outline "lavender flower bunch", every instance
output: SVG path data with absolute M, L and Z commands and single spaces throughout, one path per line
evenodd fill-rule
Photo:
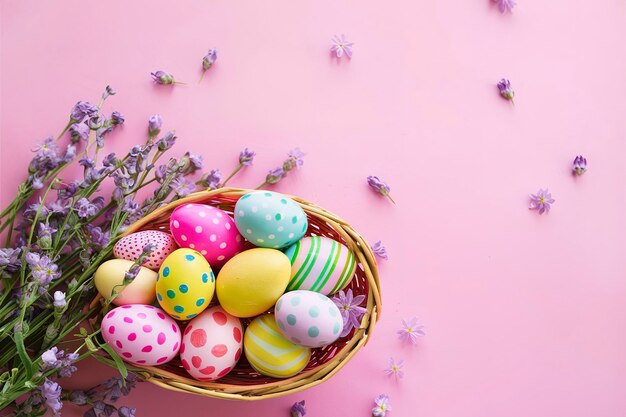
M 107 137 L 124 125 L 125 117 L 119 112 L 105 113 L 102 106 L 116 93 L 113 87 L 107 86 L 97 105 L 81 100 L 69 112 L 68 122 L 57 137 L 50 136 L 33 149 L 33 157 L 27 167 L 26 178 L 19 186 L 14 200 L 0 213 L 0 229 L 6 236 L 0 251 L 0 383 L 0 410 L 10 405 L 30 410 L 27 414 L 42 414 L 46 408 L 57 414 L 67 396 L 62 393 L 63 378 L 69 377 L 76 369 L 76 362 L 102 348 L 98 338 L 82 329 L 78 336 L 84 342 L 71 352 L 61 350 L 59 343 L 87 319 L 97 314 L 97 307 L 88 308 L 96 293 L 93 283 L 93 275 L 98 266 L 111 255 L 113 247 L 122 232 L 131 224 L 148 213 L 195 190 L 195 182 L 191 178 L 202 173 L 202 157 L 191 152 L 162 161 L 178 140 L 173 130 L 162 135 L 163 119 L 158 114 L 149 119 L 145 141 L 134 146 L 123 156 L 105 152 Z M 141 259 L 126 273 L 123 286 L 131 282 L 139 270 Z M 80 178 L 68 177 L 66 169 L 74 164 L 83 168 Z M 109 414 L 110 408 L 101 409 L 92 401 L 95 415 Z M 115 410 L 122 416 L 133 415 L 130 409 L 121 407 Z M 152 190 L 146 198 L 139 198 L 138 192 L 145 189 Z M 16 402 L 29 390 L 33 399 Z M 249 151 L 240 163 L 249 164 L 251 157 Z M 110 183 L 113 193 L 100 193 Z M 144 259 L 153 248 L 145 247 Z

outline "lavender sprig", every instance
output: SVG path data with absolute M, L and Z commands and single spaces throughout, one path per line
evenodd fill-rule
M 207 183 L 207 186 L 212 189 L 220 187 L 224 187 L 237 173 L 245 167 L 251 166 L 255 157 L 256 153 L 246 147 L 240 153 L 239 158 L 239 162 L 237 166 L 228 176 L 222 183 L 221 180 L 221 173 L 219 180 Z
M 391 188 L 388 184 L 381 180 L 376 176 L 368 176 L 367 179 L 368 184 L 372 190 L 383 196 L 388 198 L 391 202 L 395 204 L 395 202 L 390 194 Z
M 154 82 L 159 85 L 168 85 L 181 84 L 185 84 L 187 83 L 175 81 L 174 76 L 171 74 L 161 70 L 157 70 L 159 71 L 152 72 L 151 75 Z
M 207 54 L 203 57 L 202 62 L 202 66 L 203 70 L 200 78 L 198 83 L 200 83 L 202 80 L 207 70 L 209 70 L 217 60 L 217 49 L 213 48 L 208 50 Z

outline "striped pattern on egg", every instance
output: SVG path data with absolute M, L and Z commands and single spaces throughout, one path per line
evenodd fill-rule
M 356 261 L 354 254 L 344 245 L 330 238 L 317 236 L 309 236 L 302 239 L 287 249 L 285 253 L 290 260 L 292 267 L 291 278 L 286 291 L 301 290 L 307 290 L 321 293 L 325 295 L 334 294 L 347 286 L 355 275 Z
M 273 314 L 265 314 L 254 319 L 247 328 L 244 337 L 244 350 L 247 360 L 255 370 L 264 375 L 276 378 L 286 378 L 295 375 L 304 369 L 310 360 L 311 349 L 291 342 L 280 333 Z
M 147 259 L 143 266 L 153 270 L 157 271 L 167 256 L 177 248 L 176 242 L 170 234 L 161 231 L 147 230 L 130 234 L 119 240 L 114 247 L 113 251 L 115 258 L 129 260 L 135 262 L 141 254 L 144 248 L 148 243 L 152 243 L 156 244 L 156 248 Z

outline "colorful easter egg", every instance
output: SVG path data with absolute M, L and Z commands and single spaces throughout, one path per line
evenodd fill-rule
M 280 332 L 288 339 L 297 344 L 313 348 L 324 346 L 332 343 L 338 339 L 343 328 L 343 320 L 338 308 L 332 300 L 321 294 L 310 291 L 298 290 L 284 294 L 278 301 L 275 308 L 275 319 Z
M 177 207 L 170 216 L 170 230 L 179 246 L 194 249 L 202 254 L 212 267 L 217 268 L 221 266 L 236 254 L 243 250 L 243 239 L 238 232 L 234 222 L 228 213 L 218 208 L 203 204 L 189 203 Z
M 311 355 L 311 349 L 306 347 L 295 344 L 285 338 L 278 330 L 274 315 L 267 314 L 255 318 L 246 329 L 244 340 L 244 352 L 249 363 L 256 371 L 264 375 L 276 378 L 286 378 L 295 375 L 304 369 L 308 363 Z
M 214 380 L 223 377 L 234 368 L 242 353 L 243 343 L 243 332 L 241 323 L 239 319 L 227 313 L 220 306 L 215 306 L 206 310 L 188 323 L 184 331 L 182 346 L 180 350 L 181 361 L 184 368 L 193 378 L 203 381 Z
M 295 201 L 288 197 L 278 193 L 267 191 L 254 191 L 243 196 L 237 201 L 234 212 L 237 229 L 250 242 L 259 247 L 276 248 L 284 248 L 298 241 L 306 233 L 308 222 L 305 212 Z
M 281 252 L 275 249 L 255 248 L 237 254 L 224 265 L 218 274 L 216 288 L 217 296 L 221 305 L 228 313 L 238 317 L 253 317 L 269 310 L 283 293 L 288 283 L 291 270 L 289 259 Z
M 325 295 L 333 294 L 341 290 L 349 284 L 353 277 L 356 269 L 356 260 L 354 254 L 344 245 L 332 239 L 318 236 L 310 236 L 303 238 L 287 249 L 285 253 L 290 259 L 292 267 L 290 281 L 286 291 L 299 290 L 308 290 L 318 292 Z
M 121 259 L 111 259 L 101 264 L 96 271 L 94 277 L 94 283 L 100 295 L 106 299 L 110 297 L 113 291 L 119 294 L 111 302 L 116 305 L 137 304 L 149 304 L 153 302 L 155 295 L 155 284 L 157 280 L 157 273 L 145 267 L 140 267 L 139 272 L 132 282 L 124 287 L 122 286 L 126 272 L 130 270 L 134 263 L 133 261 Z
M 155 270 L 159 269 L 164 259 L 173 251 L 177 248 L 177 246 L 172 235 L 161 231 L 149 230 L 132 233 L 119 240 L 114 247 L 113 251 L 115 258 L 129 260 L 135 262 L 142 253 L 145 246 L 149 243 L 153 243 L 157 246 L 146 259 L 142 266 Z
M 177 319 L 186 320 L 193 318 L 207 308 L 213 296 L 215 288 L 215 277 L 208 262 L 200 253 L 192 249 L 180 248 L 171 253 L 164 261 L 159 271 L 156 284 L 157 299 L 161 307 L 171 316 Z
M 177 323 L 160 309 L 149 305 L 136 304 L 117 307 L 106 314 L 101 323 L 101 332 L 104 339 L 111 348 L 125 361 L 135 365 L 143 365 L 147 366 L 160 365 L 168 362 L 178 354 L 181 344 L 181 333 Z

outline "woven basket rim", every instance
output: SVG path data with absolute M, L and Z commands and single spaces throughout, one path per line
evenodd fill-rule
M 304 371 L 292 377 L 254 385 L 242 385 L 226 384 L 215 381 L 201 382 L 190 377 L 186 378 L 158 367 L 151 366 L 143 367 L 127 364 L 127 368 L 145 380 L 169 390 L 231 400 L 256 400 L 272 398 L 292 394 L 317 385 L 327 380 L 335 374 L 367 343 L 380 316 L 382 304 L 379 279 L 375 257 L 370 247 L 360 235 L 343 219 L 315 204 L 296 196 L 280 193 L 291 198 L 304 210 L 308 217 L 314 217 L 318 221 L 322 221 L 334 231 L 339 234 L 356 257 L 357 265 L 362 268 L 368 285 L 366 312 L 361 320 L 359 328 L 354 331 L 351 338 L 326 362 Z M 131 225 L 120 235 L 120 239 L 132 233 L 139 231 L 145 226 L 183 204 L 205 202 L 212 200 L 222 200 L 233 204 L 243 195 L 256 190 L 228 187 L 196 192 L 159 208 Z M 99 358 L 113 366 L 113 361 L 104 354 Z M 103 298 L 98 295 L 91 304 L 102 304 Z

